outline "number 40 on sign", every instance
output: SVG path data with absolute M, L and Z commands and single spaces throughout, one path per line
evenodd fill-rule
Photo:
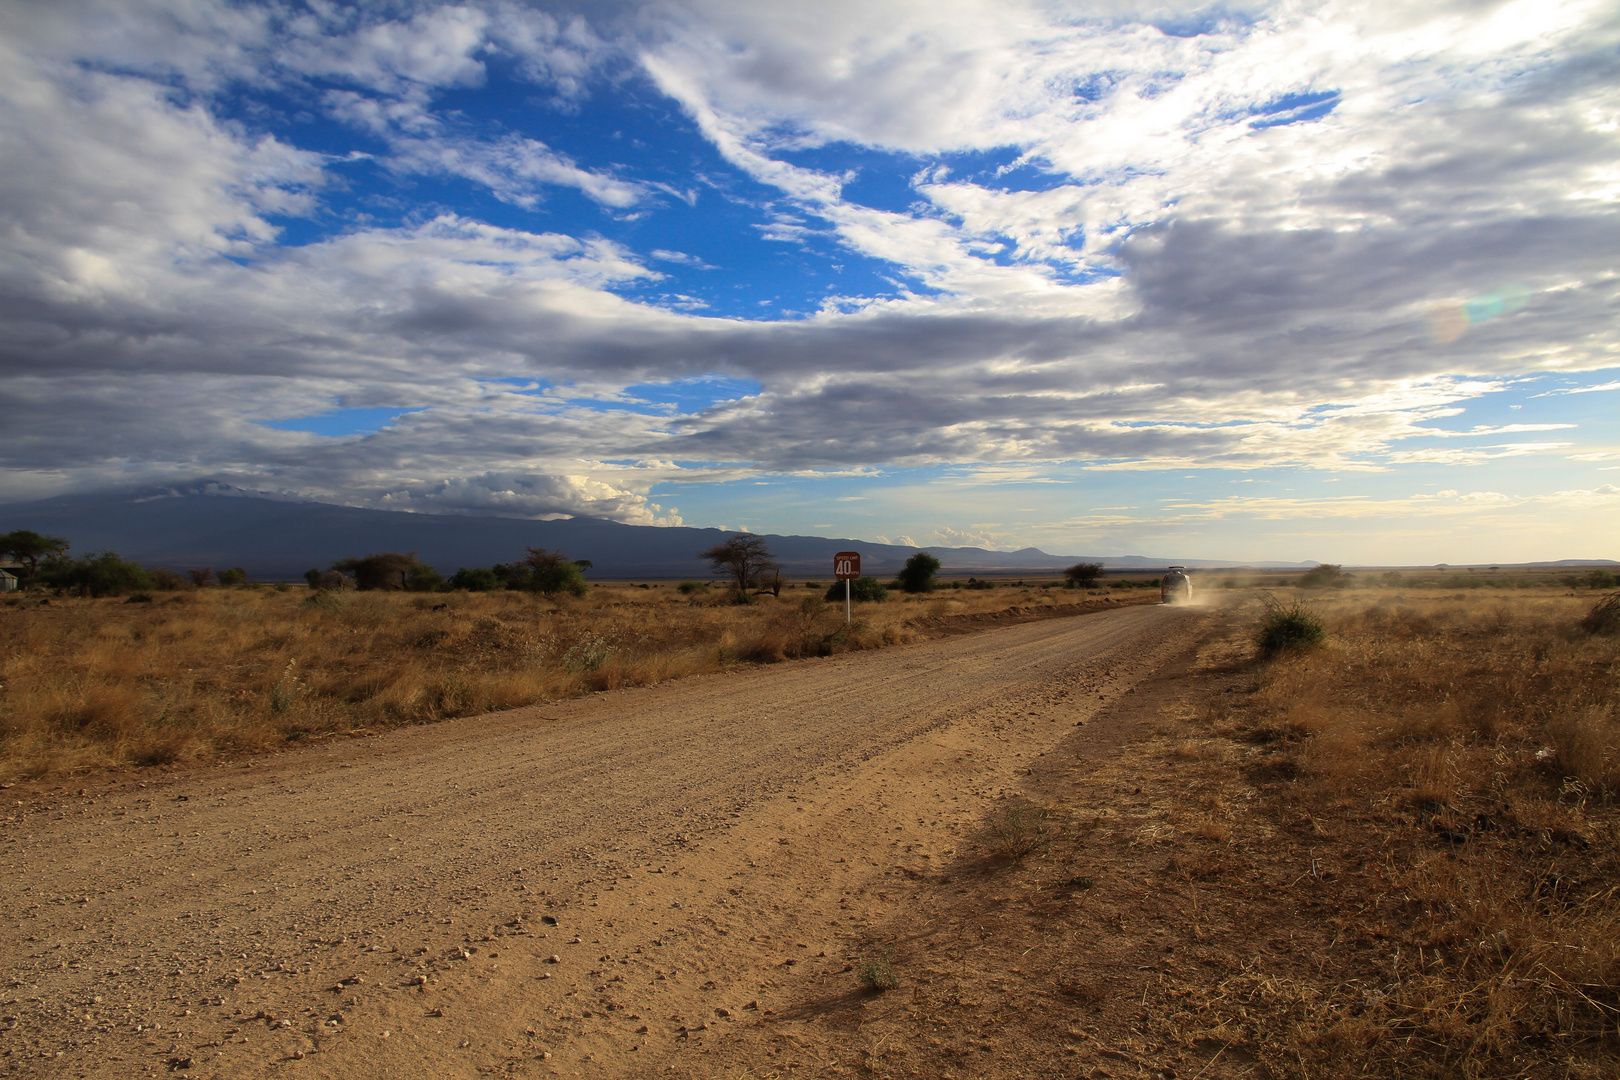
M 856 552 L 839 552 L 834 555 L 834 578 L 845 581 L 846 607 L 846 624 L 851 622 L 851 581 L 860 577 L 860 554 Z

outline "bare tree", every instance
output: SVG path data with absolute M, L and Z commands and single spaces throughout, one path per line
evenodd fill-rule
M 763 538 L 750 534 L 741 534 L 700 552 L 699 557 L 708 559 L 714 572 L 728 576 L 735 582 L 740 593 L 745 593 L 763 573 L 780 570 Z

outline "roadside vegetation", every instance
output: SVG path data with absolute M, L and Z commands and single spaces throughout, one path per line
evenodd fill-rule
M 1319 879 L 1330 870 L 1337 895 L 1326 909 L 1338 947 L 1319 967 L 1269 981 L 1235 979 L 1219 995 L 1196 994 L 1205 1028 L 1225 1026 L 1254 1052 L 1309 1075 L 1607 1076 L 1620 1062 L 1620 640 L 1599 632 L 1614 598 L 1533 597 L 1388 601 L 1362 595 L 1330 602 L 1322 608 L 1322 647 L 1288 651 L 1262 668 L 1257 688 L 1232 712 L 1214 706 L 1204 715 L 1208 734 L 1230 741 L 1234 762 L 1261 794 L 1259 821 Z M 1225 847 L 1231 851 L 1259 839 L 1253 827 L 1235 826 Z M 1244 1004 L 1256 997 L 1268 1002 L 1263 1013 Z
M 1093 1066 L 1149 1075 L 1347 1080 L 1351 1077 L 1604 1078 L 1620 1075 L 1620 624 L 1620 594 L 1566 593 L 1554 587 L 1505 595 L 1359 589 L 1286 602 L 1255 597 L 1227 613 L 1191 672 L 1134 705 L 1138 736 L 1114 757 L 1083 755 L 1033 783 L 1039 803 L 1011 794 L 986 821 L 977 853 L 893 900 L 905 919 L 870 931 L 877 942 L 919 925 L 892 960 L 896 978 L 919 989 L 904 1004 L 869 1003 L 847 1026 L 910 1025 L 933 1037 L 907 1046 L 907 1074 L 938 1075 L 993 1049 L 1002 1076 L 1096 1075 Z M 1282 624 L 1311 647 L 1265 648 L 1266 633 Z M 875 1046 L 871 1056 L 898 1073 L 898 1052 Z M 1010 989 L 1040 1009 L 1013 1008 Z
M 143 578 L 122 594 L 98 597 L 70 587 L 34 588 L 0 601 L 0 779 L 102 768 L 205 760 L 311 740 L 475 714 L 756 663 L 882 647 L 928 636 L 942 621 L 1057 608 L 1061 595 L 1035 587 L 884 602 L 881 584 L 857 582 L 855 622 L 845 625 L 840 582 L 836 606 L 822 600 L 822 584 L 780 582 L 738 605 L 736 588 L 702 582 L 585 586 L 577 563 L 555 552 L 534 551 L 522 562 L 481 572 L 468 587 L 447 592 L 406 592 L 414 561 L 408 556 L 371 556 L 374 566 L 312 573 L 308 585 L 218 587 L 213 574 L 173 575 L 166 592 Z M 352 575 L 362 573 L 373 587 L 360 591 Z

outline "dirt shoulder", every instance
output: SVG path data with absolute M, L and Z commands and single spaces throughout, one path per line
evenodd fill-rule
M 713 1076 L 713 1054 L 745 1054 L 721 1038 L 794 1016 L 809 988 L 847 968 L 896 914 L 906 886 L 973 854 L 987 811 L 1048 767 L 1069 740 L 1200 638 L 1213 616 L 1193 610 L 1114 605 L 1124 610 L 1033 622 L 874 652 L 800 661 L 453 721 L 147 780 L 115 776 L 81 786 L 14 786 L 0 838 L 8 887 L 0 917 L 7 1075 L 470 1076 L 491 1072 L 619 1076 L 665 1072 Z
M 1353 674 L 1354 641 L 1341 654 L 1272 670 L 1253 659 L 1253 615 L 1227 609 L 1208 614 L 1194 642 L 1065 734 L 996 798 L 979 827 L 949 860 L 897 858 L 887 878 L 851 900 L 882 909 L 843 950 L 797 978 L 789 1007 L 707 1037 L 712 1060 L 683 1075 L 1069 1078 L 1606 1077 L 1620 1067 L 1616 892 L 1620 889 L 1620 822 L 1616 810 L 1549 765 L 1540 776 L 1521 759 L 1550 755 L 1504 733 L 1475 747 L 1459 738 L 1437 695 L 1462 696 L 1456 685 L 1412 690 L 1415 719 L 1390 712 L 1380 750 L 1351 753 L 1339 730 L 1353 723 L 1330 686 L 1313 695 L 1297 685 Z M 1468 649 L 1470 679 L 1513 682 L 1506 654 Z M 1393 752 L 1413 764 L 1386 776 L 1371 758 Z M 860 984 L 865 973 L 890 975 L 894 988 L 880 992 Z M 1453 617 L 1464 640 L 1481 637 L 1470 618 Z M 1405 644 L 1434 663 L 1439 648 Z M 1390 678 L 1380 667 L 1357 678 Z

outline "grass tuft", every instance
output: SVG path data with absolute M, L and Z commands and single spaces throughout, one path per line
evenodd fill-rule
M 1326 641 L 1326 630 L 1321 620 L 1304 602 L 1297 600 L 1285 603 L 1268 594 L 1264 599 L 1265 614 L 1255 640 L 1262 655 L 1268 657 L 1294 651 L 1301 651 L 1320 647 Z
M 855 967 L 860 982 L 864 987 L 877 992 L 882 992 L 896 988 L 899 984 L 893 969 L 893 963 L 895 950 L 892 944 L 876 957 L 858 958 Z
M 989 831 L 1001 853 L 1014 860 L 1021 860 L 1034 853 L 1049 850 L 1056 831 L 1049 810 L 1021 800 L 1013 800 L 990 818 Z

